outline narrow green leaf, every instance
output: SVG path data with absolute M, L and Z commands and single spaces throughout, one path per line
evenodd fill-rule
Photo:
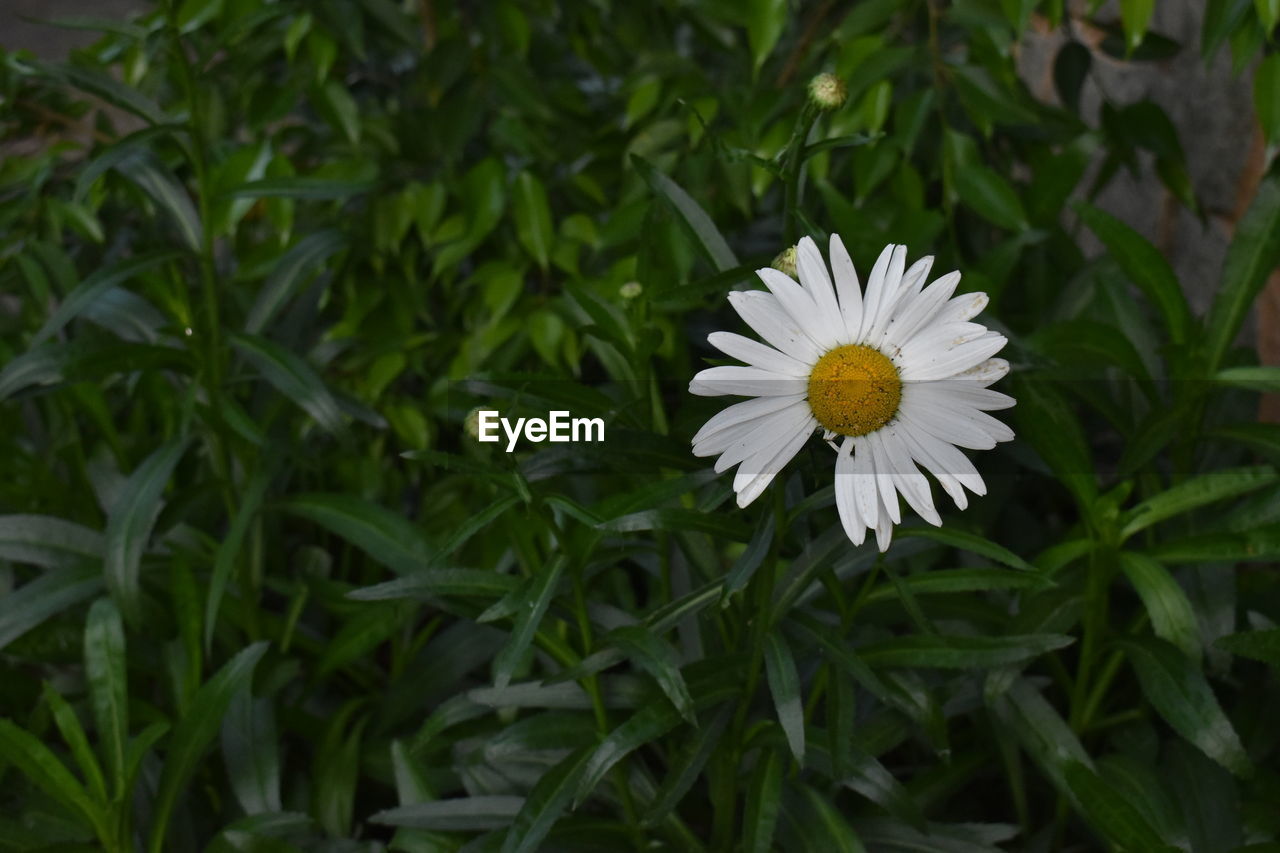
M 636 749 L 660 737 L 678 725 L 681 718 L 672 705 L 664 699 L 660 702 L 652 702 L 642 707 L 625 722 L 613 730 L 591 754 L 579 782 L 574 799 L 575 808 L 585 800 L 614 765 Z
M 197 691 L 186 714 L 177 723 L 169 742 L 162 771 L 156 789 L 148 848 L 149 853 L 160 853 L 165 849 L 169 821 L 178 797 L 186 788 L 201 758 L 217 734 L 232 698 L 249 684 L 255 667 L 267 649 L 267 642 L 258 642 L 240 651 Z
M 544 774 L 532 788 L 510 826 L 503 843 L 502 853 L 532 853 L 539 850 L 547 834 L 571 802 L 586 768 L 586 763 L 593 751 L 593 747 L 581 747 L 568 755 Z
M 719 272 L 724 272 L 739 266 L 736 257 L 711 219 L 697 202 L 675 182 L 659 171 L 650 162 L 633 153 L 631 160 L 633 165 L 653 191 L 667 202 L 678 215 L 679 219 L 689 231 L 697 246 Z
M 18 514 L 0 516 L 0 559 L 52 568 L 66 567 L 101 559 L 104 547 L 102 534 L 87 527 L 52 516 Z
M 1214 380 L 1235 387 L 1266 393 L 1280 393 L 1280 368 L 1272 366 L 1243 366 L 1223 369 L 1214 376 Z
M 791 752 L 798 764 L 803 765 L 805 749 L 804 711 L 800 690 L 800 680 L 794 658 L 789 647 L 779 632 L 772 632 L 766 637 L 764 658 L 766 669 L 766 675 L 779 723 L 784 732 Z
M 0 597 L 0 650 L 53 615 L 93 596 L 102 588 L 101 572 L 96 565 L 54 569 Z
M 1177 732 L 1235 775 L 1248 776 L 1252 771 L 1251 764 L 1233 727 L 1219 705 L 1205 677 L 1187 657 L 1166 641 L 1153 638 L 1120 640 L 1120 645 L 1136 672 L 1144 694 L 1158 712 Z
M 916 595 L 945 595 L 954 593 L 1011 589 L 1043 589 L 1053 586 L 1053 581 L 1042 575 L 1030 572 L 1011 572 L 1006 569 L 953 569 L 949 570 L 934 570 L 902 578 L 903 585 Z M 891 584 L 882 584 L 871 590 L 863 599 L 864 604 L 896 600 L 898 596 L 895 586 Z
M 330 256 L 345 248 L 347 243 L 345 235 L 337 229 L 326 229 L 309 235 L 299 241 L 277 260 L 271 273 L 261 288 L 245 322 L 244 331 L 250 334 L 260 334 L 275 316 L 297 293 L 308 279 L 308 275 L 322 266 Z
M 764 560 L 773 541 L 775 521 L 771 514 L 764 523 L 757 526 L 746 548 L 736 561 L 726 577 L 720 599 L 722 606 L 727 606 L 733 593 L 745 587 Z
M 743 812 L 743 841 L 742 850 L 746 853 L 767 853 L 774 849 L 773 843 L 779 815 L 784 766 L 783 761 L 777 750 L 764 747 L 747 784 L 746 801 Z
M 503 829 L 510 826 L 521 810 L 525 801 L 524 797 L 505 795 L 480 795 L 471 797 L 447 799 L 401 806 L 376 813 L 368 820 L 378 824 L 455 832 Z
M 1267 663 L 1280 669 L 1280 628 L 1236 633 L 1224 636 L 1215 641 L 1214 645 L 1236 655 L 1249 658 Z
M 85 826 L 96 831 L 100 839 L 110 838 L 106 831 L 106 817 L 101 806 L 95 803 L 69 770 L 40 740 L 8 719 L 0 719 L 0 758 L 15 767 L 37 787 L 51 797 L 68 808 Z
M 1163 565 L 1148 556 L 1131 552 L 1121 552 L 1120 567 L 1141 598 L 1157 636 L 1175 645 L 1191 660 L 1199 662 L 1201 652 L 1199 631 L 1193 607 L 1186 594 Z
M 228 190 L 227 195 L 239 198 L 283 198 L 305 200 L 341 200 L 373 190 L 377 183 L 373 180 L 346 180 L 300 176 L 265 178 L 240 184 Z
M 259 511 L 269 480 L 266 470 L 260 468 L 250 478 L 226 535 L 217 551 L 206 597 L 204 628 L 204 643 L 206 654 L 211 650 L 213 633 L 217 622 L 217 616 L 225 590 L 228 584 L 250 524 Z
M 1155 247 L 1129 226 L 1104 211 L 1086 204 L 1080 204 L 1076 208 L 1082 220 L 1104 244 L 1110 254 L 1161 315 L 1174 344 L 1181 345 L 1186 342 L 1192 330 L 1192 319 L 1186 298 L 1170 264 Z
M 554 236 L 554 226 L 545 188 L 540 180 L 530 172 L 524 170 L 516 177 L 513 201 L 513 212 L 516 220 L 517 236 L 521 244 L 542 270 L 547 270 Z
M 43 683 L 43 697 L 51 712 L 55 723 L 64 741 L 70 747 L 71 753 L 86 781 L 90 797 L 98 803 L 105 803 L 108 799 L 106 786 L 100 766 L 91 748 L 86 734 L 75 712 L 66 701 L 47 681 Z
M 134 618 L 140 615 L 140 564 L 163 504 L 163 493 L 173 471 L 188 446 L 187 438 L 175 438 L 157 449 L 130 476 L 119 501 L 109 515 L 105 537 L 104 577 L 113 599 L 127 617 Z
M 1121 20 L 1125 35 L 1126 49 L 1130 54 L 1142 43 L 1155 8 L 1155 0 L 1120 0 Z
M 220 728 L 220 741 L 222 757 L 231 786 L 240 805 L 248 815 L 278 812 L 283 810 L 280 791 L 280 766 L 279 739 L 276 728 L 274 702 L 270 699 L 253 697 L 247 681 L 231 700 Z
M 342 133 L 348 143 L 354 145 L 359 142 L 361 134 L 361 126 L 359 110 L 355 100 L 340 80 L 330 78 L 316 89 L 316 103 L 321 114 Z
M 84 66 L 71 63 L 54 64 L 34 61 L 29 63 L 40 75 L 69 85 L 94 95 L 119 108 L 138 116 L 151 124 L 163 124 L 166 120 L 166 115 L 159 105 L 133 87 L 127 86 L 108 74 Z
M 1021 557 L 1004 547 L 979 535 L 947 527 L 929 527 L 921 526 L 902 529 L 895 534 L 900 538 L 924 538 L 947 545 L 994 560 L 1011 568 L 1029 572 L 1038 571 Z
M 348 598 L 364 601 L 466 597 L 497 599 L 510 593 L 518 586 L 519 580 L 513 576 L 485 570 L 451 569 L 428 569 L 418 571 L 401 578 L 372 586 L 353 590 L 346 594 Z
M 1169 845 L 1143 815 L 1141 811 L 1114 786 L 1080 763 L 1070 762 L 1064 768 L 1064 778 L 1071 793 L 1079 804 L 1087 820 L 1115 849 L 1167 853 L 1179 849 Z
M 670 643 L 641 625 L 619 627 L 609 633 L 606 641 L 616 646 L 656 680 L 660 688 L 685 720 L 696 725 L 693 702 L 680 670 L 677 652 Z
M 1207 371 L 1212 372 L 1218 368 L 1237 334 L 1249 308 L 1280 260 L 1280 179 L 1266 178 L 1259 185 L 1251 206 L 1238 225 L 1224 261 L 1222 282 L 1210 311 L 1207 324 L 1205 355 Z
M 246 335 L 236 335 L 231 338 L 232 345 L 256 368 L 266 381 L 304 410 L 324 429 L 331 433 L 339 433 L 345 428 L 339 405 L 317 372 L 304 358 L 272 341 L 262 337 Z
M 89 610 L 84 630 L 83 651 L 85 671 L 98 741 L 108 775 L 111 780 L 115 797 L 124 797 L 126 793 L 126 768 L 125 757 L 129 723 L 125 634 L 119 612 L 108 596 L 94 602 Z
M 1253 100 L 1258 123 L 1267 142 L 1273 144 L 1280 138 L 1280 55 L 1274 54 L 1266 55 L 1256 68 L 1253 84 Z
M 993 170 L 977 163 L 957 168 L 954 175 L 956 188 L 961 201 L 991 223 L 1007 230 L 1026 230 L 1029 226 L 1026 213 L 1017 194 L 1006 179 Z
M 1126 514 L 1121 536 L 1126 538 L 1152 525 L 1202 506 L 1250 492 L 1280 480 L 1280 473 L 1268 465 L 1249 468 L 1225 469 L 1191 478 L 1177 484 L 1136 506 Z
M 199 214 L 187 191 L 166 169 L 142 159 L 122 160 L 115 168 L 146 193 L 162 211 L 165 219 L 172 221 L 187 248 L 194 252 L 200 252 L 203 244 L 203 229 Z
M 1010 383 L 1014 387 L 1008 392 L 1019 401 L 1014 414 L 1019 438 L 1029 443 L 1073 496 L 1082 514 L 1088 516 L 1097 511 L 1097 480 L 1088 442 L 1084 438 L 1079 419 L 1045 377 L 1025 375 Z
M 510 639 L 494 660 L 494 671 L 495 687 L 503 688 L 508 685 L 516 667 L 522 659 L 529 646 L 554 595 L 567 561 L 563 554 L 556 554 L 541 569 L 528 591 L 527 597 L 521 604 Z
M 62 301 L 57 310 L 52 313 L 33 337 L 31 345 L 33 349 L 57 334 L 73 319 L 82 313 L 116 285 L 127 283 L 143 272 L 160 264 L 169 262 L 178 257 L 178 253 L 171 251 L 158 251 L 149 253 L 98 269 L 79 284 Z
M 1222 562 L 1227 561 L 1265 561 L 1280 558 L 1280 524 L 1271 524 L 1266 526 L 1238 532 L 1223 532 L 1203 534 L 1160 543 L 1148 551 L 1150 555 L 1166 563 Z
M 709 723 L 705 723 L 690 735 L 688 739 L 667 766 L 668 770 L 644 820 L 646 826 L 659 826 L 667 815 L 674 809 L 696 782 L 717 746 L 733 712 L 732 706 L 726 704 L 719 709 Z
M 859 656 L 871 667 L 921 667 L 951 669 L 988 668 L 1018 664 L 1071 644 L 1075 639 L 1067 635 L 1053 634 L 1028 634 L 1003 636 L 970 636 L 910 635 L 866 645 L 858 649 Z

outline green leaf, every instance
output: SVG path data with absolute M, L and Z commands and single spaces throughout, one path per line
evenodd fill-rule
M 1205 352 L 1206 370 L 1211 373 L 1218 368 L 1242 324 L 1249 308 L 1280 261 L 1280 179 L 1266 178 L 1259 185 L 1251 206 L 1239 223 L 1224 262 L 1222 282 L 1210 311 L 1207 324 Z
M 1155 8 L 1155 0 L 1120 0 L 1121 19 L 1124 31 L 1127 51 L 1131 53 L 1142 43 Z
M 95 830 L 100 839 L 109 839 L 105 814 L 101 806 L 94 802 L 64 764 L 37 738 L 7 719 L 0 719 L 0 759 L 14 766 L 38 788 L 70 810 L 87 827 Z
M 858 649 L 859 656 L 870 666 L 915 668 L 924 667 L 951 669 L 988 668 L 1018 664 L 1074 643 L 1074 637 L 1057 634 L 1028 634 L 1003 636 L 970 636 L 910 635 L 866 645 Z
M 254 698 L 247 682 L 230 702 L 220 730 L 220 745 L 228 779 L 241 807 L 249 815 L 278 812 L 283 810 L 280 791 L 280 770 L 279 737 L 276 730 L 274 702 L 267 698 Z
M 241 551 L 241 547 L 250 524 L 257 514 L 269 483 L 269 478 L 265 470 L 259 468 L 249 479 L 230 526 L 216 553 L 206 599 L 204 626 L 204 644 L 206 653 L 212 650 L 212 640 L 222 599 Z
M 1053 581 L 1043 575 L 1030 572 L 1011 572 L 1005 569 L 955 569 L 951 570 L 934 570 L 902 578 L 902 583 L 915 595 L 945 595 L 954 593 L 1011 589 L 1044 589 L 1054 585 Z M 891 584 L 882 584 L 873 589 L 862 599 L 865 604 L 895 600 L 899 597 L 896 587 Z
M 579 806 L 594 790 L 596 786 L 616 763 L 641 746 L 662 736 L 679 724 L 681 718 L 672 705 L 665 700 L 646 704 L 627 720 L 612 731 L 590 755 L 575 794 L 574 807 Z
M 787 829 L 791 835 L 782 849 L 795 850 L 799 853 L 866 853 L 867 849 L 848 822 L 844 814 L 828 798 L 806 785 L 795 783 L 798 793 L 793 797 L 783 797 L 781 803 Z
M 176 21 L 179 32 L 186 34 L 193 32 L 220 15 L 224 4 L 225 0 L 185 0 L 178 9 Z
M 778 751 L 770 748 L 763 748 L 747 784 L 746 801 L 743 812 L 743 839 L 742 850 L 746 853 L 768 853 L 775 848 L 773 844 L 779 815 L 784 767 L 783 761 Z
M 630 532 L 656 530 L 667 531 L 691 531 L 722 537 L 731 541 L 747 541 L 748 530 L 741 520 L 718 513 L 706 513 L 691 509 L 671 507 L 637 512 L 604 521 L 596 525 L 600 529 L 615 532 Z
M 373 586 L 356 589 L 346 594 L 348 598 L 364 601 L 396 600 L 409 598 L 430 600 L 434 598 L 473 597 L 496 599 L 508 594 L 516 588 L 519 581 L 513 576 L 485 570 L 451 569 L 438 568 L 417 571 L 404 577 Z
M 186 189 L 166 170 L 143 159 L 121 161 L 115 168 L 150 196 L 164 214 L 163 218 L 173 222 L 187 248 L 194 252 L 201 252 L 203 243 L 203 228 L 199 214 Z
M 501 829 L 508 827 L 520 812 L 525 801 L 524 797 L 505 795 L 481 795 L 472 797 L 456 798 L 401 806 L 376 813 L 369 820 L 377 824 L 455 832 Z
M 558 583 L 568 561 L 563 554 L 556 554 L 543 566 L 528 589 L 526 597 L 521 601 L 510 639 L 494 660 L 494 685 L 500 689 L 508 685 L 516 667 L 521 661 L 541 623 L 542 618 L 555 594 Z
M 1186 656 L 1168 642 L 1154 638 L 1122 639 L 1119 643 L 1135 670 L 1144 694 L 1158 712 L 1173 729 L 1235 775 L 1248 776 L 1252 771 L 1251 764 L 1233 727 L 1221 708 L 1206 678 Z
M 0 559 L 51 568 L 66 567 L 102 559 L 104 544 L 102 533 L 53 516 L 18 514 L 0 516 Z
M 1235 387 L 1266 393 L 1280 393 L 1280 368 L 1271 366 L 1243 366 L 1223 369 L 1214 376 L 1214 380 Z
M 779 632 L 772 632 L 766 637 L 764 658 L 767 680 L 779 723 L 785 734 L 789 748 L 797 763 L 803 766 L 805 749 L 804 711 L 800 690 L 800 680 L 795 661 L 790 649 Z
M 516 177 L 513 204 L 513 212 L 516 220 L 517 236 L 522 245 L 543 271 L 547 270 L 554 236 L 554 227 L 546 191 L 540 180 L 528 171 L 523 171 Z
M 993 170 L 977 164 L 957 168 L 954 175 L 955 183 L 961 201 L 991 223 L 1008 230 L 1026 230 L 1029 226 L 1026 213 L 1017 194 L 1006 179 Z
M 1102 210 L 1083 203 L 1076 208 L 1082 220 L 1103 243 L 1131 281 L 1136 284 L 1150 302 L 1160 313 L 1174 344 L 1183 345 L 1191 333 L 1193 323 L 1189 307 L 1180 285 L 1169 263 L 1155 247 L 1129 226 Z
M 271 273 L 261 288 L 245 322 L 244 331 L 250 334 L 259 334 L 294 295 L 299 291 L 311 272 L 321 268 L 331 255 L 346 248 L 347 242 L 345 235 L 336 229 L 327 229 L 313 233 L 302 239 L 277 260 Z
M 57 310 L 52 313 L 33 337 L 30 345 L 32 349 L 56 335 L 73 319 L 80 315 L 117 285 L 129 282 L 144 271 L 160 264 L 169 262 L 180 256 L 171 250 L 148 253 L 98 269 L 79 284 L 64 298 Z
M 1080 805 L 1086 819 L 1102 836 L 1119 850 L 1149 851 L 1160 853 L 1178 850 L 1166 842 L 1144 816 L 1142 812 L 1114 786 L 1108 783 L 1083 764 L 1069 761 L 1064 769 L 1064 776 L 1070 792 Z
M 671 206 L 699 249 L 719 272 L 725 272 L 739 266 L 738 260 L 711 219 L 699 204 L 676 183 L 639 155 L 633 154 L 631 160 L 633 166 L 654 192 Z
M 1059 50 L 1054 60 L 1053 77 L 1056 91 L 1063 105 L 1075 113 L 1079 112 L 1080 94 L 1092 64 L 1092 51 L 1079 42 L 1072 40 L 1066 42 Z
M 373 179 L 351 180 L 311 177 L 286 176 L 265 178 L 243 183 L 229 189 L 226 193 L 229 197 L 244 198 L 278 198 L 308 200 L 341 200 L 373 190 L 377 186 Z
M 138 116 L 150 124 L 164 124 L 168 118 L 159 105 L 136 89 L 120 82 L 110 75 L 85 66 L 71 63 L 51 64 L 32 60 L 29 64 L 38 74 L 82 90 L 98 97 L 110 104 Z
M 85 672 L 99 745 L 116 797 L 126 796 L 126 777 L 125 756 L 129 724 L 125 634 L 119 613 L 110 598 L 100 598 L 90 607 L 85 624 L 83 646 Z
M 1267 56 L 1258 64 L 1253 81 L 1253 101 L 1258 122 L 1268 143 L 1273 143 L 1280 139 L 1280 56 L 1274 53 Z
M 1085 440 L 1079 420 L 1057 391 L 1044 376 L 1019 376 L 1011 383 L 1012 389 L 1008 392 L 1019 401 L 1014 414 L 1019 437 L 1029 443 L 1073 496 L 1082 514 L 1089 516 L 1096 512 L 1097 482 L 1089 445 Z
M 411 574 L 421 569 L 431 561 L 434 555 L 417 527 L 404 518 L 368 501 L 349 495 L 316 493 L 296 495 L 280 505 L 284 511 L 310 520 L 324 527 L 362 550 L 371 557 L 399 574 Z
M 1280 558 L 1280 525 L 1273 524 L 1240 532 L 1222 532 L 1197 535 L 1160 543 L 1148 551 L 1152 556 L 1166 563 L 1185 563 L 1239 561 L 1262 561 Z
M 895 534 L 900 538 L 924 538 L 965 551 L 989 558 L 1017 570 L 1032 572 L 1038 571 L 1022 558 L 1003 546 L 976 534 L 947 527 L 928 527 L 920 526 L 900 530 Z
M 149 853 L 160 853 L 165 849 L 168 824 L 179 795 L 185 790 L 201 758 L 217 734 L 233 697 L 240 691 L 247 689 L 257 664 L 267 649 L 267 642 L 257 642 L 242 650 L 230 660 L 211 678 L 199 688 L 189 705 L 187 712 L 177 723 L 170 738 L 161 774 L 156 788 L 148 846 Z
M 344 423 L 339 405 L 317 372 L 304 358 L 274 342 L 262 337 L 239 334 L 231 337 L 231 343 L 258 371 L 267 382 L 309 414 L 324 430 L 335 434 L 343 431 Z
M 1198 625 L 1192 605 L 1186 594 L 1162 564 L 1148 556 L 1131 552 L 1121 552 L 1120 557 L 1121 569 L 1137 591 L 1151 620 L 1153 629 L 1157 636 L 1175 645 L 1193 661 L 1199 661 L 1201 650 Z
M 107 790 L 100 766 L 89 744 L 88 739 L 76 713 L 66 701 L 47 681 L 43 683 L 43 697 L 51 712 L 58 730 L 67 744 L 86 781 L 90 797 L 98 803 L 107 802 Z
M 758 72 L 773 50 L 786 25 L 790 15 L 787 0 L 749 0 L 743 11 L 746 18 L 747 31 L 753 62 L 753 72 Z
M 113 508 L 108 518 L 105 536 L 104 575 L 108 589 L 117 605 L 126 616 L 132 619 L 140 617 L 140 564 L 162 506 L 164 489 L 188 444 L 187 438 L 176 438 L 157 448 L 131 475 L 122 491 L 122 497 Z
M 1274 31 L 1280 19 L 1280 0 L 1254 0 L 1254 7 L 1262 28 L 1268 36 Z
M 571 802 L 586 768 L 586 762 L 594 750 L 590 747 L 582 747 L 572 752 L 544 774 L 532 788 L 510 826 L 503 843 L 502 853 L 532 853 L 539 850 L 547 834 Z
M 712 754 L 721 742 L 721 738 L 733 712 L 732 707 L 726 704 L 719 709 L 709 723 L 702 724 L 688 739 L 667 765 L 667 772 L 644 820 L 645 826 L 657 826 L 679 803 L 697 781 Z
M 726 577 L 721 595 L 721 606 L 727 606 L 732 594 L 744 588 L 764 560 L 773 541 L 775 521 L 771 514 L 763 524 L 757 526 L 745 549 L 737 559 Z
M 318 109 L 327 121 L 339 130 L 350 144 L 354 145 L 359 142 L 361 134 L 361 125 L 358 107 L 355 100 L 345 86 L 338 80 L 330 78 L 317 88 L 315 96 Z
M 0 650 L 53 615 L 93 596 L 103 587 L 99 567 L 90 565 L 55 569 L 45 573 L 36 579 L 0 597 Z
M 1235 655 L 1249 658 L 1267 663 L 1280 669 L 1280 628 L 1236 633 L 1224 636 L 1215 641 L 1214 645 Z
M 1225 469 L 1191 478 L 1177 484 L 1136 506 L 1126 514 L 1121 537 L 1126 538 L 1152 525 L 1202 506 L 1250 492 L 1279 481 L 1280 473 L 1268 466 L 1249 468 Z
M 677 652 L 673 646 L 661 637 L 641 625 L 619 627 L 608 634 L 607 641 L 618 648 L 655 679 L 663 692 L 686 721 L 696 725 L 693 702 L 680 670 Z

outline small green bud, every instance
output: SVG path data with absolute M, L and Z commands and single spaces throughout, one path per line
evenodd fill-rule
M 643 287 L 639 282 L 633 281 L 628 281 L 619 287 L 619 294 L 622 299 L 628 301 L 637 298 L 643 291 Z
M 811 79 L 808 85 L 809 100 L 819 109 L 825 111 L 831 111 L 843 106 L 847 99 L 848 94 L 845 82 L 831 73 L 821 73 Z
M 479 414 L 482 407 L 476 407 L 469 411 L 464 420 L 464 431 L 474 439 L 479 440 L 480 435 L 479 424 Z
M 774 258 L 770 264 L 772 268 L 784 273 L 794 279 L 797 274 L 797 250 L 794 245 L 782 251 Z

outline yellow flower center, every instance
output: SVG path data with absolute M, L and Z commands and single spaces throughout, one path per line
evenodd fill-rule
M 871 433 L 888 423 L 897 412 L 901 398 L 902 383 L 897 371 L 890 359 L 875 349 L 864 345 L 847 345 L 833 349 L 821 357 L 811 372 L 808 383 L 808 402 L 815 417 L 825 429 L 844 435 L 859 436 Z

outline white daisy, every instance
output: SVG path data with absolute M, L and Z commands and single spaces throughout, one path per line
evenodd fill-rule
M 746 366 L 719 366 L 700 371 L 690 384 L 691 393 L 704 396 L 737 395 L 755 398 L 732 405 L 712 417 L 692 439 L 695 456 L 717 456 L 716 472 L 739 465 L 733 484 L 740 508 L 755 500 L 818 428 L 836 453 L 835 496 L 842 525 L 853 543 L 861 545 L 868 529 L 874 529 L 881 552 L 888 548 L 894 525 L 900 523 L 899 493 L 919 516 L 935 526 L 941 524 L 923 468 L 932 474 L 961 510 L 968 506 L 965 489 L 983 495 L 987 487 L 971 462 L 958 448 L 985 449 L 1013 438 L 1011 429 L 985 412 L 1015 405 L 1013 398 L 987 388 L 1008 373 L 1009 363 L 994 356 L 1007 342 L 1005 337 L 971 321 L 988 303 L 983 292 L 953 296 L 961 275 L 953 271 L 924 286 L 933 260 L 927 256 L 905 269 L 906 246 L 890 245 L 880 254 L 864 292 L 841 238 L 832 234 L 830 248 L 831 275 L 814 241 L 806 237 L 796 246 L 799 282 L 773 268 L 756 271 L 768 290 L 729 292 L 730 304 L 766 344 L 727 331 L 710 334 L 709 343 Z

